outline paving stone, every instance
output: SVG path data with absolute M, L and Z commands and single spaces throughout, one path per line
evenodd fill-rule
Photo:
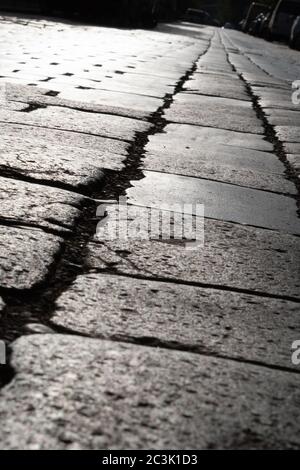
M 225 54 L 220 53 L 222 54 L 207 53 L 205 56 L 198 61 L 196 71 L 199 72 L 206 71 L 213 72 L 230 73 L 232 72 L 232 68 L 226 59 Z
M 257 68 L 261 72 L 267 74 L 271 79 L 287 83 L 287 82 L 295 80 L 299 77 L 300 70 L 298 52 L 290 49 L 285 45 L 276 43 L 269 43 L 259 38 L 254 38 L 246 35 L 240 32 L 226 30 L 228 31 L 221 31 L 222 41 L 226 37 L 230 39 L 231 44 L 238 48 L 241 54 L 245 55 Z
M 288 163 L 289 162 L 292 167 L 297 173 L 299 176 L 300 172 L 300 154 L 297 155 L 289 154 L 287 156 Z
M 0 435 L 3 449 L 24 449 L 28 450 L 49 449 L 174 449 L 249 448 L 258 449 L 299 448 L 299 380 L 297 375 L 226 360 L 204 357 L 187 353 L 63 335 L 34 335 L 19 339 L 13 346 L 12 362 L 16 375 L 11 383 L 2 390 L 0 407 L 1 423 Z
M 278 230 L 295 234 L 300 234 L 300 222 L 297 212 L 296 201 L 290 197 L 238 186 L 202 179 L 162 173 L 145 171 L 145 178 L 131 183 L 132 187 L 127 192 L 130 204 L 168 210 L 175 204 L 193 204 L 195 209 L 197 204 L 204 205 L 205 216 L 210 218 Z
M 280 140 L 284 142 L 291 142 L 300 143 L 300 126 L 294 126 L 288 125 L 290 126 L 276 126 L 275 129 L 277 135 Z
M 140 75 L 136 74 L 123 74 L 125 75 L 120 75 L 112 81 L 108 78 L 104 78 L 101 82 L 100 88 L 110 91 L 117 91 L 125 93 L 134 93 L 142 95 L 155 97 L 159 98 L 163 98 L 167 93 L 173 93 L 176 84 L 176 80 L 166 78 L 162 78 L 158 79 L 157 77 L 143 74 Z
M 164 138 L 165 134 L 168 134 L 172 140 L 178 137 L 184 138 L 188 141 L 191 141 L 200 148 L 205 145 L 212 147 L 214 144 L 219 144 L 247 149 L 257 150 L 265 152 L 272 152 L 273 148 L 272 144 L 265 140 L 263 135 L 247 134 L 228 130 L 218 129 L 214 129 L 210 127 L 195 126 L 183 124 L 171 124 L 173 123 L 167 125 L 162 134 L 156 134 L 155 141 L 157 142 Z M 151 141 L 155 138 L 150 137 Z
M 190 348 L 195 352 L 232 357 L 236 359 L 260 362 L 265 364 L 298 369 L 291 364 L 291 346 L 296 336 L 300 334 L 299 316 L 300 304 L 211 289 L 197 288 L 190 286 L 150 281 L 99 274 L 92 274 L 84 276 L 79 276 L 74 283 L 58 300 L 52 323 L 92 337 L 128 341 L 142 341 L 148 338 L 148 343 L 169 345 L 179 349 Z
M 293 105 L 291 97 L 291 90 L 274 88 L 269 86 L 259 86 L 261 87 L 252 86 L 252 90 L 254 94 L 258 97 L 260 105 L 264 108 L 264 111 L 268 114 L 271 112 L 283 112 L 283 110 L 296 110 L 295 104 Z
M 135 94 L 108 91 L 96 89 L 75 89 L 71 88 L 70 90 L 65 90 L 56 97 L 48 96 L 43 96 L 29 100 L 34 104 L 43 105 L 57 105 L 75 109 L 122 116 L 139 119 L 146 119 L 163 104 L 163 100 L 151 97 L 142 96 Z
M 286 126 L 290 127 L 297 126 L 299 131 L 300 125 L 300 113 L 295 111 L 282 110 L 272 109 L 274 110 L 269 110 L 266 112 L 268 121 L 272 126 Z
M 90 112 L 86 112 L 54 106 L 35 110 L 29 113 L 25 113 L 2 110 L 0 108 L 0 122 L 30 125 L 76 132 L 97 135 L 104 137 L 120 139 L 127 141 L 132 141 L 137 132 L 145 132 L 150 128 L 150 124 L 145 122 L 114 115 L 107 115 Z
M 0 97 L 0 109 L 6 109 L 16 111 L 23 111 L 27 109 L 28 107 L 28 105 L 24 103 L 18 102 L 9 101 L 5 100 L 1 100 L 1 95 Z M 0 91 L 1 93 L 1 89 Z
M 243 82 L 232 79 L 228 77 L 222 77 L 217 75 L 211 74 L 203 74 L 195 73 L 190 80 L 187 81 L 184 85 L 184 90 L 192 93 L 220 97 L 243 100 L 250 101 L 250 98 L 247 93 Z
M 300 143 L 283 142 L 283 147 L 286 153 L 289 154 L 300 154 Z
M 146 154 L 143 160 L 143 168 L 149 170 L 182 175 L 206 178 L 250 187 L 284 193 L 296 194 L 297 190 L 294 184 L 288 181 L 284 176 L 285 168 L 276 156 L 270 153 L 244 148 L 235 144 L 251 146 L 251 134 L 249 134 L 250 143 L 248 137 L 241 142 L 240 134 L 229 131 L 216 131 L 215 136 L 213 129 L 199 128 L 195 126 L 179 125 L 168 125 L 163 133 L 150 136 L 146 149 Z M 261 139 L 263 149 L 266 142 Z M 256 138 L 255 143 L 259 148 L 259 142 Z
M 0 168 L 40 180 L 69 185 L 77 189 L 100 181 L 103 176 L 103 169 L 121 170 L 127 154 L 126 149 L 128 145 L 124 142 L 81 134 L 77 134 L 61 131 L 28 126 L 0 124 L 0 129 L 2 136 L 0 144 L 0 153 L 1 159 Z
M 195 95 L 186 93 L 179 93 L 175 98 L 171 107 L 165 111 L 165 116 L 168 121 L 210 127 L 257 134 L 263 134 L 263 129 L 262 125 L 256 116 L 251 103 L 246 101 Z
M 50 269 L 61 250 L 63 245 L 63 239 L 57 236 L 52 235 L 38 229 L 25 227 L 16 227 L 0 225 L 0 285 L 2 288 L 23 290 L 27 290 L 37 286 L 47 278 Z
M 85 198 L 79 194 L 43 185 L 29 183 L 9 178 L 0 177 L 0 219 L 19 225 L 32 225 L 63 232 L 70 231 L 73 227 L 74 221 L 79 217 Z
M 240 80 L 239 76 L 234 72 L 233 71 L 229 72 L 230 71 L 225 72 L 219 71 L 213 71 L 215 70 L 208 71 L 204 69 L 196 69 L 196 70 L 194 74 L 195 79 L 199 74 L 199 80 L 201 76 L 208 77 L 215 77 L 216 80 L 218 77 L 223 78 L 228 78 L 237 82 Z
M 205 219 L 204 233 L 205 239 L 204 246 L 193 250 L 187 250 L 185 241 L 175 240 L 164 241 L 144 239 L 140 240 L 110 239 L 106 237 L 106 227 L 112 228 L 113 220 L 107 221 L 106 226 L 98 230 L 93 242 L 89 244 L 89 251 L 86 261 L 87 268 L 103 270 L 112 269 L 120 273 L 181 281 L 228 287 L 296 298 L 300 299 L 300 278 L 299 274 L 300 258 L 300 238 L 291 235 L 213 220 Z M 130 213 L 133 221 L 143 225 L 149 220 L 150 214 L 143 210 L 137 210 L 135 214 Z

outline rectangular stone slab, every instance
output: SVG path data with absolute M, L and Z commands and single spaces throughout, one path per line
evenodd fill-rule
M 247 101 L 236 100 L 225 98 L 221 98 L 206 96 L 195 95 L 187 93 L 181 93 L 175 96 L 174 101 L 170 108 L 165 111 L 165 116 L 168 121 L 173 122 L 231 130 L 241 132 L 257 134 L 263 134 L 263 128 L 252 107 L 252 103 Z
M 62 249 L 64 242 L 63 238 L 44 232 L 43 230 L 26 227 L 16 227 L 0 225 L 0 287 L 8 289 L 27 290 L 31 289 L 42 283 L 47 277 L 51 268 Z
M 64 335 L 35 335 L 21 338 L 13 344 L 12 365 L 16 373 L 11 383 L 1 390 L 0 412 L 1 422 L 0 436 L 3 449 L 94 449 L 224 449 L 271 449 L 299 447 L 300 417 L 298 398 L 299 379 L 297 375 L 247 364 L 181 352 Z
M 275 128 L 275 131 L 279 139 L 283 142 L 300 143 L 300 126 L 290 126 L 292 125 L 286 126 L 278 126 L 278 124 Z
M 229 130 L 219 129 L 215 129 L 210 127 L 189 125 L 185 124 L 173 124 L 171 123 L 166 125 L 166 126 L 161 134 L 156 134 L 155 137 L 150 136 L 152 142 L 154 141 L 159 141 L 166 133 L 172 139 L 179 137 L 184 140 L 192 141 L 194 146 L 197 146 L 199 149 L 206 144 L 212 147 L 216 144 L 221 144 L 236 147 L 261 151 L 268 152 L 273 152 L 273 146 L 270 142 L 266 141 L 263 135 L 257 135 L 249 133 L 243 133 Z
M 35 179 L 72 186 L 76 189 L 101 181 L 104 169 L 121 170 L 127 154 L 127 143 L 110 139 L 104 139 L 100 137 L 88 136 L 50 129 L 45 129 L 36 127 L 16 125 L 5 125 L 1 124 L 0 131 L 2 135 L 0 143 L 0 167 L 7 171 L 12 171 Z
M 79 194 L 52 187 L 36 184 L 26 182 L 9 178 L 0 177 L 0 218 L 16 225 L 29 225 L 41 227 L 61 232 L 65 232 L 72 229 L 75 221 L 79 216 L 86 197 Z
M 100 114 L 91 112 L 79 111 L 72 109 L 53 106 L 48 107 L 35 110 L 29 113 L 0 110 L 0 122 L 4 122 L 18 124 L 25 124 L 34 126 L 78 132 L 129 141 L 133 140 L 137 132 L 144 132 L 149 129 L 150 124 L 145 122 L 129 118 L 113 115 Z
M 218 76 L 214 74 L 203 74 L 195 73 L 184 85 L 184 90 L 195 94 L 206 95 L 211 96 L 220 97 L 250 101 L 250 98 L 246 91 L 245 86 L 242 81 L 225 77 Z
M 86 266 L 91 269 L 104 270 L 113 270 L 119 273 L 139 275 L 154 278 L 170 279 L 203 284 L 234 288 L 271 294 L 277 296 L 287 296 L 300 299 L 300 238 L 273 231 L 259 229 L 207 219 L 205 219 L 204 232 L 205 237 L 204 246 L 193 250 L 187 250 L 185 241 L 178 241 L 172 240 L 163 242 L 156 239 L 149 241 L 150 235 L 144 240 L 139 241 L 119 239 L 109 241 L 105 236 L 106 228 L 112 228 L 113 218 L 110 218 L 102 229 L 98 230 L 93 242 L 89 244 L 89 250 L 86 261 Z M 130 216 L 133 222 L 144 224 L 149 221 L 150 213 L 143 208 L 135 207 L 135 214 L 131 209 Z M 108 215 L 112 214 L 108 207 Z
M 300 326 L 299 322 L 300 304 L 296 303 L 259 297 L 214 289 L 197 288 L 193 286 L 143 280 L 99 273 L 79 276 L 71 287 L 60 296 L 56 303 L 57 307 L 51 321 L 57 326 L 62 326 L 78 333 L 94 337 L 127 341 L 142 341 L 147 338 L 148 344 L 192 350 L 195 352 L 235 358 L 242 360 L 259 362 L 263 364 L 298 370 L 298 366 L 293 366 L 291 362 L 291 346 L 295 338 L 300 335 Z
M 294 184 L 286 179 L 284 165 L 274 154 L 235 146 L 236 133 L 232 132 L 232 140 L 230 141 L 230 131 L 222 131 L 229 134 L 223 137 L 226 143 L 222 143 L 222 136 L 215 132 L 215 137 L 206 132 L 204 128 L 199 128 L 195 126 L 181 125 L 168 125 L 163 133 L 149 137 L 149 142 L 146 147 L 146 154 L 143 160 L 143 168 L 150 170 L 181 175 L 199 177 L 226 182 L 239 185 L 289 194 L 296 194 L 297 190 Z M 244 143 L 245 147 L 252 144 L 246 138 Z M 262 149 L 264 145 L 262 140 Z
M 129 203 L 149 207 L 153 207 L 168 210 L 174 204 L 203 204 L 206 217 L 260 227 L 278 230 L 295 234 L 300 234 L 300 221 L 297 214 L 296 201 L 289 197 L 237 186 L 201 179 L 147 171 L 144 179 L 132 182 L 132 186 L 127 192 Z

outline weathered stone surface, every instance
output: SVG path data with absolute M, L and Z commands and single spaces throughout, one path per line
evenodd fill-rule
M 12 363 L 17 375 L 2 392 L 0 408 L 1 424 L 0 434 L 3 449 L 150 449 L 265 448 L 299 448 L 299 410 L 298 375 L 225 360 L 205 357 L 187 353 L 63 335 L 36 335 L 23 338 L 14 343 Z
M 261 39 L 250 37 L 239 32 L 235 31 L 220 31 L 223 40 L 227 37 L 233 46 L 239 49 L 240 53 L 246 56 L 257 68 L 260 72 L 268 75 L 271 79 L 286 83 L 295 80 L 299 77 L 300 68 L 299 63 L 299 53 L 290 49 L 287 46 L 269 43 Z
M 67 191 L 47 186 L 29 183 L 9 178 L 4 178 L 0 177 L 0 218 L 18 225 L 34 225 L 63 232 L 72 229 L 75 220 L 80 214 L 80 210 L 85 200 L 84 196 Z
M 270 86 L 252 86 L 252 90 L 255 95 L 259 98 L 259 104 L 263 107 L 265 112 L 267 113 L 271 111 L 273 112 L 295 111 L 298 109 L 292 102 L 290 89 L 282 89 L 274 88 Z
M 244 72 L 240 69 L 239 71 L 246 82 L 250 84 L 251 86 L 268 87 L 277 88 L 281 90 L 282 89 L 287 89 L 288 87 L 286 83 L 269 76 L 266 74 L 262 74 L 259 70 L 256 72 Z
M 185 243 L 173 240 L 168 241 L 135 241 L 125 240 L 105 241 L 103 232 L 98 231 L 98 242 L 89 244 L 89 253 L 85 264 L 91 269 L 113 269 L 120 273 L 140 275 L 156 278 L 173 279 L 204 284 L 259 291 L 272 294 L 300 298 L 300 239 L 290 235 L 212 220 L 205 219 L 205 246 L 191 251 L 185 249 Z M 136 222 L 143 223 L 141 217 L 148 219 L 150 214 L 146 215 L 144 211 L 137 210 Z
M 123 74 L 117 76 L 114 80 L 104 77 L 99 88 L 110 91 L 118 91 L 124 93 L 132 93 L 160 98 L 162 98 L 168 93 L 172 93 L 176 84 L 176 80 L 162 77 L 151 76 L 144 74 Z
M 150 126 L 148 123 L 124 117 L 113 115 L 100 114 L 91 112 L 79 111 L 72 109 L 64 108 L 56 106 L 49 106 L 51 107 L 37 109 L 29 113 L 16 112 L 12 111 L 0 110 L 0 122 L 4 122 L 18 124 L 24 124 L 69 131 L 79 132 L 88 134 L 97 135 L 104 137 L 120 139 L 127 141 L 133 140 L 137 132 L 144 132 L 148 130 Z
M 78 277 L 73 285 L 59 297 L 52 322 L 56 325 L 62 326 L 82 334 L 100 338 L 126 340 L 146 340 L 154 345 L 159 343 L 179 348 L 191 348 L 194 352 L 218 355 L 284 367 L 294 367 L 291 362 L 291 345 L 296 337 L 300 335 L 299 315 L 300 305 L 296 303 L 269 299 L 212 289 L 197 288 L 184 285 L 149 281 L 102 274 L 93 274 Z
M 289 162 L 292 167 L 297 173 L 298 175 L 300 172 L 300 154 L 298 155 L 288 154 L 287 157 L 288 162 Z
M 72 88 L 69 90 L 65 90 L 56 97 L 48 96 L 42 96 L 30 100 L 31 103 L 41 105 L 62 106 L 75 109 L 89 111 L 106 114 L 112 114 L 139 119 L 144 119 L 148 118 L 150 114 L 156 111 L 163 103 L 162 99 L 134 94 L 108 91 L 96 89 L 84 89 Z
M 261 123 L 257 118 L 250 102 L 232 99 L 195 95 L 187 93 L 181 93 L 175 96 L 174 102 L 170 108 L 165 111 L 165 116 L 168 121 L 173 122 L 225 129 L 242 132 L 257 134 L 263 134 L 263 128 Z
M 248 134 L 222 129 L 215 129 L 210 127 L 206 127 L 180 124 L 168 124 L 165 128 L 163 134 L 156 134 L 155 137 L 150 136 L 151 142 L 155 141 L 158 142 L 165 137 L 165 134 L 169 135 L 172 140 L 174 139 L 177 143 L 176 138 L 179 137 L 186 139 L 188 141 L 192 141 L 194 146 L 198 146 L 201 151 L 201 147 L 206 145 L 212 147 L 217 144 L 261 151 L 268 152 L 272 152 L 273 148 L 272 144 L 265 140 L 263 135 Z
M 250 101 L 250 98 L 246 91 L 244 84 L 241 81 L 227 77 L 226 78 L 215 74 L 203 74 L 195 73 L 190 80 L 185 83 L 184 88 L 186 91 L 197 94 L 201 94 L 211 96 L 220 97 L 243 100 Z
M 241 147 L 242 144 L 259 148 L 260 142 L 256 136 L 252 139 L 253 135 L 249 134 L 250 141 L 246 138 L 241 142 L 240 133 L 212 129 L 185 125 L 171 125 L 166 126 L 164 133 L 150 136 L 146 149 L 146 155 L 143 161 L 143 169 L 211 179 L 255 188 L 292 194 L 296 194 L 296 187 L 284 177 L 285 167 L 274 154 Z M 261 148 L 266 149 L 266 141 L 261 140 Z
M 86 186 L 96 181 L 100 181 L 103 175 L 102 169 L 121 170 L 126 154 L 127 143 L 110 139 L 104 139 L 100 137 L 89 136 L 67 132 L 27 126 L 15 125 L 0 125 L 0 129 L 2 136 L 0 143 L 0 152 L 1 160 L 0 167 L 7 171 L 11 171 L 40 180 L 55 182 L 76 188 Z
M 48 274 L 50 269 L 61 249 L 63 244 L 63 239 L 57 236 L 52 235 L 38 229 L 25 227 L 0 226 L 0 286 L 3 288 L 24 290 L 31 289 L 45 280 Z
M 0 109 L 6 109 L 16 111 L 23 111 L 27 109 L 28 107 L 28 105 L 24 103 L 9 101 L 1 99 L 1 94 L 2 90 L 0 88 Z
M 294 234 L 300 234 L 300 222 L 297 212 L 296 201 L 290 197 L 227 184 L 203 179 L 146 171 L 144 179 L 132 182 L 132 186 L 127 192 L 128 197 L 131 204 L 168 210 L 175 204 L 195 204 L 200 204 L 204 205 L 205 217 L 272 229 L 280 230 Z
M 300 154 L 300 143 L 283 142 L 283 147 L 286 153 L 289 154 Z
M 300 113 L 296 111 L 283 110 L 277 109 L 266 109 L 265 111 L 267 115 L 268 122 L 273 126 L 289 126 L 287 127 L 293 126 L 291 127 L 297 126 L 300 134 Z
M 197 72 L 205 71 L 211 73 L 211 72 L 232 73 L 232 68 L 227 61 L 225 56 L 222 52 L 216 53 L 210 51 L 198 61 L 197 66 Z
M 289 125 L 291 126 L 276 126 L 275 129 L 277 135 L 280 140 L 284 142 L 300 143 L 300 126 L 293 126 Z

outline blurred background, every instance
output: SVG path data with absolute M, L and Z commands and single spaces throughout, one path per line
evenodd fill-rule
M 300 0 L 260 0 L 256 2 L 249 0 L 0 0 L 0 11 L 19 12 L 57 17 L 105 25 L 128 27 L 154 28 L 160 22 L 182 20 L 203 25 L 218 26 L 242 31 L 269 40 L 283 41 L 289 44 L 292 48 L 300 50 Z
M 118 17 L 117 10 L 124 8 L 123 4 L 132 3 L 136 3 L 135 8 L 141 8 L 140 5 L 145 4 L 157 3 L 158 16 L 160 20 L 169 20 L 182 17 L 188 8 L 205 10 L 209 13 L 221 23 L 230 22 L 238 23 L 244 17 L 252 2 L 248 0 L 145 0 L 128 1 L 124 0 L 90 0 L 84 1 L 76 0 L 72 1 L 56 0 L 0 0 L 0 9 L 10 11 L 21 11 L 35 13 L 51 13 L 55 14 L 71 12 L 72 10 L 76 13 L 81 13 L 88 17 L 94 9 L 103 10 L 103 16 L 107 16 L 108 12 Z M 273 5 L 277 2 L 273 0 L 260 0 L 259 3 Z M 114 12 L 108 10 L 115 10 Z

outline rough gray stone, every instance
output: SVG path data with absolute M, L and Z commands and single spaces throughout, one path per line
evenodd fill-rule
M 40 180 L 72 186 L 76 188 L 88 185 L 102 179 L 103 169 L 118 170 L 123 168 L 123 162 L 126 157 L 126 148 L 128 144 L 114 140 L 82 135 L 60 131 L 10 124 L 12 125 L 0 125 L 2 136 L 0 144 L 0 152 L 1 160 L 0 167 L 7 171 L 11 171 Z
M 80 214 L 80 210 L 85 200 L 84 196 L 67 191 L 47 186 L 29 183 L 9 178 L 4 178 L 0 177 L 0 218 L 16 225 L 32 225 L 63 232 L 67 231 L 73 228 L 74 221 Z
M 298 217 L 296 201 L 290 197 L 238 186 L 202 179 L 162 173 L 145 171 L 145 178 L 140 180 L 131 182 L 131 186 L 127 192 L 129 203 L 141 206 L 169 210 L 175 204 L 194 204 L 194 215 L 197 203 L 204 205 L 205 216 L 210 218 L 278 230 L 295 234 L 300 234 L 300 221 Z
M 28 107 L 28 105 L 24 103 L 9 101 L 6 98 L 5 100 L 1 99 L 1 95 L 0 97 L 0 109 L 6 109 L 16 111 L 23 111 L 27 109 Z M 0 90 L 1 92 L 1 88 Z
M 51 267 L 61 250 L 63 243 L 63 239 L 35 228 L 2 226 L 0 225 L 0 286 L 3 288 L 23 290 L 28 290 L 45 281 Z
M 250 85 L 254 87 L 256 86 L 259 87 L 269 87 L 276 88 L 279 90 L 285 90 L 288 88 L 287 84 L 279 80 L 273 78 L 267 75 L 264 75 L 258 72 L 259 73 L 254 73 L 242 72 L 241 70 L 241 74 L 244 80 Z M 284 101 L 283 99 L 282 104 L 284 107 L 285 99 Z M 266 106 L 267 102 L 265 102 Z
M 300 154 L 300 143 L 283 142 L 283 147 L 286 153 L 289 154 Z
M 78 277 L 72 286 L 59 297 L 52 322 L 56 325 L 65 327 L 82 334 L 98 338 L 138 341 L 148 340 L 149 344 L 162 344 L 180 349 L 189 348 L 195 352 L 232 357 L 236 359 L 260 362 L 264 364 L 299 369 L 291 364 L 291 346 L 296 337 L 300 335 L 299 317 L 300 304 L 240 294 L 214 289 L 206 289 L 183 285 L 150 281 L 100 274 L 91 274 Z
M 144 74 L 124 74 L 116 76 L 114 80 L 104 77 L 99 88 L 109 91 L 116 91 L 124 93 L 132 93 L 159 98 L 163 98 L 168 93 L 173 93 L 176 83 L 176 79 L 174 80 L 168 78 L 152 76 Z
M 243 100 L 250 101 L 250 98 L 247 93 L 244 84 L 240 81 L 226 77 L 227 78 L 214 74 L 203 74 L 195 73 L 190 80 L 187 81 L 184 85 L 184 90 L 196 94 L 201 94 L 211 96 L 220 97 Z
M 1 391 L 0 415 L 1 419 L 0 435 L 3 449 L 24 449 L 29 450 L 56 449 L 174 449 L 249 448 L 258 449 L 299 448 L 299 382 L 298 375 L 241 363 L 175 351 L 62 335 L 36 335 L 22 338 L 13 344 L 12 364 L 16 372 L 13 381 Z
M 122 273 L 147 276 L 151 278 L 160 278 L 178 280 L 197 283 L 258 291 L 276 295 L 300 298 L 300 278 L 299 274 L 300 258 L 300 238 L 281 233 L 217 221 L 205 219 L 205 241 L 204 246 L 194 250 L 187 250 L 184 242 L 172 240 L 168 241 L 144 241 L 120 240 L 106 241 L 105 234 L 105 227 L 97 232 L 96 243 L 89 243 L 89 253 L 85 264 L 91 269 L 113 269 L 117 272 Z M 144 211 L 137 210 L 136 217 L 131 213 L 132 218 L 140 223 L 145 223 L 142 218 L 149 220 L 150 215 Z M 109 227 L 113 220 L 106 222 Z
M 31 99 L 30 104 L 60 106 L 86 111 L 90 111 L 99 113 L 116 115 L 139 119 L 144 119 L 148 118 L 150 114 L 154 112 L 163 104 L 163 100 L 158 98 L 143 96 L 135 94 L 107 91 L 96 89 L 72 89 L 68 91 L 64 90 L 58 97 L 46 96 L 42 96 L 38 98 Z
M 288 125 L 290 126 L 276 126 L 275 129 L 277 135 L 280 140 L 284 142 L 299 143 L 300 143 L 300 126 L 294 126 Z
M 197 72 L 201 72 L 203 71 L 211 73 L 213 72 L 230 73 L 232 72 L 232 68 L 226 59 L 225 54 L 216 54 L 209 52 L 202 58 L 198 61 L 196 70 Z
M 143 160 L 143 169 L 181 175 L 206 178 L 244 186 L 290 194 L 296 194 L 296 187 L 284 177 L 285 167 L 274 154 L 240 147 L 242 143 L 247 146 L 259 147 L 259 140 L 250 138 L 254 136 L 249 134 L 250 141 L 246 137 L 244 142 L 241 142 L 239 133 L 209 129 L 185 125 L 168 125 L 163 133 L 150 136 L 146 149 L 146 154 Z M 266 141 L 261 140 L 261 146 L 264 150 Z
M 273 126 L 286 126 L 291 127 L 298 126 L 299 132 L 300 134 L 300 112 L 286 110 L 280 109 L 266 109 L 265 111 L 267 115 L 268 122 Z
M 296 172 L 299 176 L 300 172 L 300 154 L 296 155 L 292 154 L 288 154 L 287 157 L 288 162 L 289 162 L 292 167 Z
M 0 110 L 0 122 L 19 124 L 24 124 L 48 128 L 59 129 L 63 130 L 102 136 L 103 137 L 114 138 L 129 141 L 133 140 L 137 132 L 145 132 L 150 128 L 150 124 L 142 121 L 114 115 L 108 115 L 82 111 L 55 106 L 51 106 L 46 108 L 37 109 L 29 113 L 16 112 L 12 111 Z
M 212 147 L 217 144 L 267 152 L 272 152 L 273 148 L 272 144 L 265 140 L 263 135 L 248 134 L 222 129 L 215 129 L 210 127 L 206 127 L 181 124 L 168 124 L 165 128 L 162 134 L 156 134 L 155 137 L 150 136 L 151 142 L 155 141 L 160 143 L 160 139 L 164 139 L 166 134 L 178 144 L 179 138 L 183 139 L 183 137 L 188 141 L 192 141 L 194 146 L 197 146 L 200 151 L 201 147 L 206 145 Z
M 171 107 L 165 111 L 165 116 L 168 121 L 173 122 L 231 130 L 241 132 L 257 134 L 263 134 L 263 128 L 254 111 L 251 102 L 225 98 L 219 98 L 207 96 L 203 96 L 186 93 L 179 93 L 175 98 Z

